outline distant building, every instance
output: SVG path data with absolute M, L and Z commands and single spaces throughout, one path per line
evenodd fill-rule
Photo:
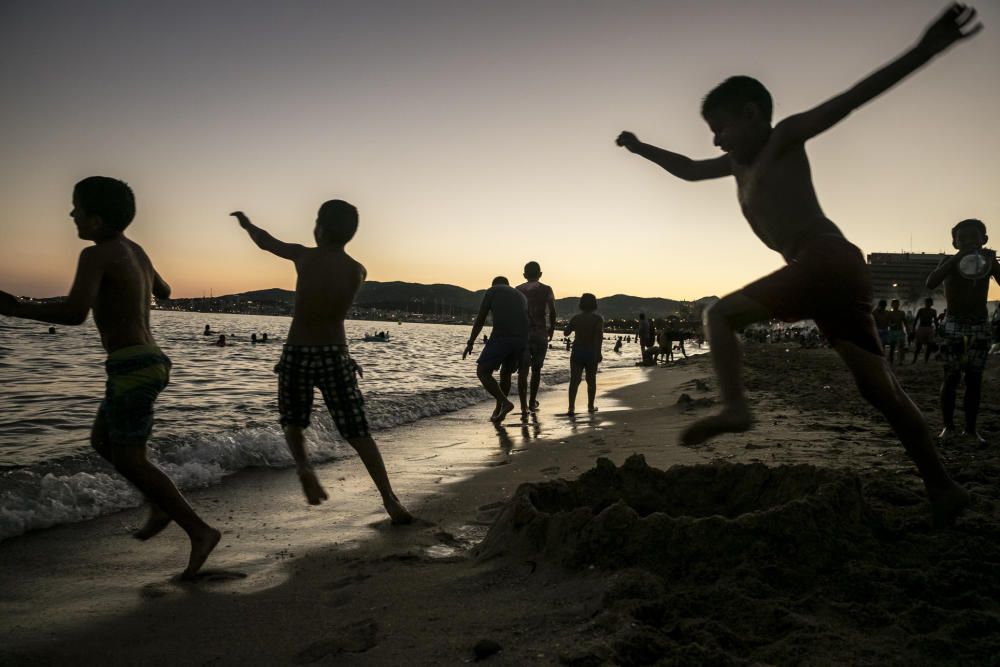
M 941 286 L 934 290 L 929 290 L 924 286 L 928 276 L 942 261 L 950 256 L 946 254 L 912 253 L 872 253 L 867 256 L 873 288 L 873 298 L 875 303 L 882 299 L 889 301 L 899 298 L 904 310 L 914 310 L 922 306 L 925 298 L 933 298 L 935 303 L 934 307 L 940 312 L 945 306 L 943 287 Z

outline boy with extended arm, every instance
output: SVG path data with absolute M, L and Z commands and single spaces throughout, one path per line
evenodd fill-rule
M 863 396 L 884 414 L 922 474 L 936 522 L 947 524 L 968 504 L 968 494 L 949 478 L 938 456 L 922 414 L 901 388 L 885 358 L 871 314 L 871 285 L 863 255 L 823 213 L 814 190 L 805 144 L 954 44 L 979 32 L 974 10 L 954 3 L 929 27 L 916 46 L 843 93 L 810 110 L 771 126 L 772 96 L 758 80 L 743 76 L 732 77 L 707 94 L 701 112 L 725 156 L 698 161 L 641 142 L 630 132 L 622 132 L 616 143 L 654 162 L 676 176 L 690 181 L 735 176 L 740 206 L 753 231 L 769 247 L 782 254 L 789 265 L 718 301 L 704 316 L 723 403 L 722 413 L 695 422 L 682 433 L 682 443 L 693 446 L 721 433 L 746 431 L 751 425 L 751 414 L 743 388 L 740 349 L 734 332 L 750 324 L 775 317 L 790 320 L 813 318 L 851 371 Z
M 22 303 L 6 292 L 0 292 L 0 314 L 65 325 L 82 325 L 91 309 L 106 352 L 107 387 L 92 430 L 91 446 L 144 494 L 150 506 L 150 518 L 133 536 L 145 541 L 176 521 L 187 533 L 191 543 L 189 562 L 181 577 L 193 578 L 222 536 L 204 522 L 190 506 L 169 478 L 147 458 L 146 444 L 153 427 L 153 402 L 168 383 L 171 363 L 155 343 L 149 325 L 151 295 L 163 300 L 170 297 L 170 286 L 158 275 L 143 248 L 123 235 L 135 214 L 134 194 L 125 182 L 105 177 L 89 177 L 74 186 L 72 214 L 80 238 L 95 243 L 81 252 L 74 282 L 66 301 L 46 304 Z
M 232 213 L 258 247 L 294 263 L 297 274 L 293 320 L 277 368 L 280 421 L 308 502 L 317 505 L 329 497 L 318 480 L 306 454 L 303 431 L 309 424 L 315 387 L 319 388 L 339 432 L 358 453 L 381 495 L 384 506 L 394 524 L 410 523 L 412 518 L 393 492 L 379 449 L 370 434 L 361 394 L 355 378 L 359 368 L 348 353 L 344 322 L 355 297 L 366 276 L 365 268 L 345 252 L 345 245 L 354 237 L 358 224 L 358 210 L 346 201 L 332 200 L 324 203 L 319 210 L 314 230 L 317 248 L 282 242 L 256 226 L 240 211 Z

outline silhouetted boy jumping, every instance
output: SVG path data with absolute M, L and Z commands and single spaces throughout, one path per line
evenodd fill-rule
M 381 495 L 384 506 L 393 523 L 410 523 L 412 518 L 393 492 L 379 449 L 371 436 L 356 375 L 358 367 L 349 355 L 344 323 L 355 296 L 366 278 L 366 268 L 345 252 L 345 246 L 353 237 L 358 227 L 358 214 L 355 206 L 340 200 L 330 200 L 320 207 L 314 228 L 315 248 L 280 241 L 251 223 L 242 211 L 232 213 L 258 247 L 294 263 L 297 274 L 293 320 L 278 365 L 278 407 L 285 438 L 296 464 L 303 490 L 309 504 L 317 505 L 329 497 L 319 482 L 306 454 L 303 431 L 309 425 L 315 388 L 319 388 L 339 432 L 357 452 Z
M 926 486 L 936 523 L 949 523 L 969 502 L 968 494 L 949 478 L 935 449 L 922 414 L 900 386 L 885 358 L 871 313 L 871 284 L 863 255 L 822 212 L 813 185 L 804 142 L 825 131 L 954 44 L 979 32 L 981 24 L 972 25 L 976 10 L 954 3 L 930 26 L 915 46 L 847 91 L 808 111 L 791 116 L 771 127 L 772 99 L 761 82 L 746 76 L 731 77 L 705 96 L 701 112 L 714 135 L 714 141 L 727 155 L 699 161 L 640 142 L 632 132 L 621 132 L 616 143 L 655 163 L 677 177 L 690 181 L 735 176 L 740 206 L 753 231 L 769 247 L 781 253 L 789 265 L 719 300 L 704 316 L 723 403 L 722 413 L 694 422 L 681 435 L 682 443 L 693 446 L 721 433 L 749 430 L 752 420 L 742 381 L 740 347 L 734 332 L 756 322 L 778 317 L 786 320 L 813 319 L 849 367 L 863 396 L 884 414 L 918 468 Z

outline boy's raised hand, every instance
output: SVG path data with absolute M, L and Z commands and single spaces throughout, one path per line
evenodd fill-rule
M 927 29 L 918 44 L 917 48 L 931 55 L 941 52 L 957 42 L 971 37 L 983 29 L 983 24 L 979 22 L 972 24 L 977 14 L 975 8 L 959 3 L 952 3 Z
M 246 228 L 250 223 L 251 225 L 249 218 L 241 211 L 236 211 L 229 214 L 234 217 L 238 220 L 241 227 Z
M 627 131 L 622 131 L 616 140 L 616 144 L 629 150 L 632 151 L 640 142 L 636 136 L 631 132 Z

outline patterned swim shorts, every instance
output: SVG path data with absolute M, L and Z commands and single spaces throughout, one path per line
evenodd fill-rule
M 107 374 L 106 391 L 98 412 L 99 418 L 104 422 L 112 446 L 144 446 L 152 431 L 153 423 L 153 405 L 158 395 L 168 385 L 171 362 L 156 345 L 138 345 L 117 350 L 109 355 L 105 363 Z
M 941 334 L 941 348 L 946 372 L 952 373 L 964 371 L 982 371 L 985 367 L 989 351 L 991 339 L 991 332 L 989 323 L 985 321 L 977 322 L 958 321 L 950 318 L 946 318 Z
M 278 402 L 281 424 L 298 426 L 304 428 L 309 425 L 315 386 L 320 389 L 325 403 L 339 432 L 346 439 L 368 437 L 370 433 L 364 409 L 364 402 L 355 376 L 361 369 L 350 356 L 346 345 L 303 346 L 286 344 L 275 370 L 278 374 Z

